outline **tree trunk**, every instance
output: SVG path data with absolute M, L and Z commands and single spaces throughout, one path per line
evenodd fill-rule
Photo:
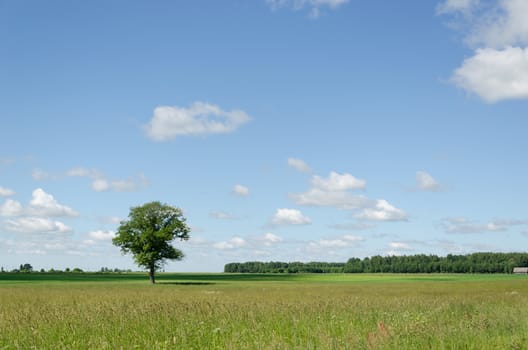
M 155 269 L 154 267 L 150 267 L 149 272 L 149 276 L 151 284 L 155 284 Z

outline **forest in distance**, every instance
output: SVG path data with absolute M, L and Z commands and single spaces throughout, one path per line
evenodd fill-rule
M 504 253 L 480 252 L 464 255 L 456 255 L 450 254 L 444 257 L 423 254 L 398 256 L 373 256 L 362 259 L 358 258 L 350 258 L 346 263 L 332 262 L 262 262 L 256 261 L 239 263 L 235 262 L 226 264 L 223 272 L 230 273 L 512 273 L 515 267 L 528 267 L 528 253 Z

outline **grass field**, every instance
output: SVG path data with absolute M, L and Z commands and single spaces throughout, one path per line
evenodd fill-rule
M 513 275 L 351 275 L 160 274 L 156 285 L 150 285 L 145 274 L 86 274 L 0 274 L 0 349 L 395 349 L 528 349 L 528 277 Z

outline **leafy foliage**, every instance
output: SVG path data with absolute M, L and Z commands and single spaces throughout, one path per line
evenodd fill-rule
M 230 263 L 225 265 L 224 272 L 250 273 L 378 273 L 512 273 L 514 266 L 528 266 L 528 253 L 493 253 L 482 252 L 465 255 L 448 255 L 444 257 L 423 254 L 404 256 L 375 256 L 362 259 L 356 258 L 351 258 L 345 263 L 311 262 L 307 263 L 297 262 L 260 262 Z
M 189 239 L 190 228 L 186 224 L 181 209 L 177 208 L 155 201 L 136 207 L 131 208 L 128 220 L 122 221 L 113 240 L 113 244 L 120 247 L 123 253 L 132 253 L 135 261 L 138 265 L 149 270 L 152 283 L 154 280 L 154 272 L 162 267 L 167 260 L 181 260 L 184 256 L 182 251 L 172 246 L 171 243 L 176 239 L 185 240 Z

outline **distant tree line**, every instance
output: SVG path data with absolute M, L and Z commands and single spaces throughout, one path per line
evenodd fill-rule
M 482 252 L 465 255 L 454 255 L 450 254 L 444 257 L 423 254 L 417 255 L 395 256 L 373 256 L 362 259 L 358 258 L 351 258 L 345 263 L 311 262 L 306 263 L 298 262 L 259 262 L 229 263 L 225 265 L 224 272 L 235 273 L 512 273 L 514 267 L 521 266 L 528 267 L 528 253 L 501 253 Z
M 84 273 L 85 271 L 77 267 L 71 269 L 67 267 L 63 270 L 51 268 L 46 271 L 45 269 L 35 270 L 31 264 L 25 263 L 26 264 L 21 264 L 19 268 L 16 268 L 9 271 L 5 270 L 4 267 L 0 267 L 0 273 Z M 102 267 L 97 273 L 125 273 L 132 272 L 132 270 L 128 269 L 127 270 L 115 268 L 113 269 L 106 267 Z

